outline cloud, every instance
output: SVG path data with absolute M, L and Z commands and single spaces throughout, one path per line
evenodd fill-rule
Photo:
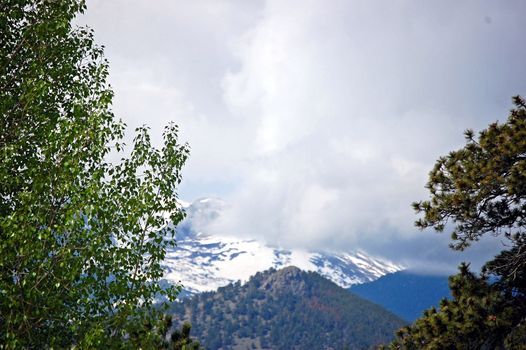
M 250 235 L 256 233 L 281 244 L 336 247 L 365 247 L 385 253 L 398 243 L 413 247 L 414 261 L 435 254 L 436 239 L 429 239 L 427 248 L 412 224 L 414 216 L 408 204 L 427 195 L 423 190 L 427 175 L 436 157 L 462 145 L 462 131 L 468 127 L 483 127 L 495 118 L 505 118 L 507 104 L 511 95 L 526 89 L 518 71 L 525 72 L 513 43 L 520 38 L 520 19 L 511 8 L 492 8 L 490 4 L 464 4 L 459 8 L 450 3 L 434 3 L 424 7 L 414 3 L 334 2 L 330 8 L 321 2 L 295 2 L 267 1 L 263 19 L 240 38 L 235 51 L 242 67 L 224 78 L 225 100 L 234 114 L 255 118 L 259 125 L 254 135 L 255 160 L 245 168 L 242 186 L 231 197 L 232 209 L 215 228 L 220 231 L 236 231 Z M 489 12 L 494 19 L 489 27 L 485 17 Z M 523 48 L 519 55 L 523 59 L 526 53 Z M 449 237 L 442 236 L 442 247 Z
M 436 158 L 463 145 L 462 131 L 467 128 L 481 129 L 496 119 L 505 120 L 512 94 L 526 94 L 526 48 L 521 44 L 526 27 L 521 15 L 526 8 L 519 0 L 503 3 L 486 2 L 334 1 L 329 5 L 325 1 L 203 2 L 160 1 L 154 6 L 135 1 L 109 2 L 90 0 L 86 22 L 94 27 L 98 37 L 108 46 L 112 80 L 116 93 L 115 110 L 131 124 L 152 123 L 154 135 L 160 135 L 160 126 L 173 118 L 180 126 L 183 137 L 191 143 L 192 152 L 181 191 L 186 198 L 220 194 L 229 204 L 229 208 L 210 230 L 261 238 L 273 243 L 294 246 L 367 250 L 418 266 L 430 261 L 433 266 L 453 265 L 457 262 L 447 250 L 447 235 L 422 234 L 414 229 L 410 202 L 427 197 L 423 184 Z M 473 258 L 490 254 L 495 244 L 473 249 Z
M 258 3 L 218 1 L 194 1 L 190 3 L 185 1 L 160 0 L 153 3 L 135 0 L 119 0 L 113 1 L 87 0 L 87 13 L 78 19 L 79 24 L 87 24 L 94 29 L 97 42 L 104 45 L 106 54 L 110 62 L 110 80 L 115 92 L 114 106 L 115 114 L 128 124 L 129 144 L 135 127 L 145 124 L 150 125 L 154 143 L 160 146 L 163 126 L 174 120 L 180 127 L 182 140 L 190 142 L 192 153 L 185 170 L 184 192 L 189 199 L 208 194 L 212 190 L 221 195 L 234 187 L 242 161 L 248 157 L 240 145 L 249 143 L 252 136 L 250 120 L 241 122 L 231 115 L 223 101 L 221 84 L 225 74 L 239 64 L 231 51 L 230 43 L 249 28 L 259 15 Z

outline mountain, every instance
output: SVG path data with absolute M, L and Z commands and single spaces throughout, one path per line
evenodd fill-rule
M 280 270 L 271 269 L 264 272 L 259 272 L 243 285 L 238 282 L 218 289 L 218 291 L 201 293 L 172 305 L 171 310 L 176 326 L 186 321 L 191 322 L 193 336 L 201 342 L 206 349 L 240 350 L 255 349 L 368 349 L 391 340 L 395 331 L 407 322 L 379 306 L 349 292 L 314 272 L 305 272 L 295 267 L 287 267 Z
M 312 251 L 301 249 L 284 249 L 266 244 L 262 241 L 242 239 L 227 236 L 208 235 L 205 231 L 208 225 L 218 218 L 227 205 L 224 201 L 214 198 L 204 198 L 185 206 L 187 216 L 177 227 L 177 247 L 168 250 L 164 263 L 166 283 L 182 283 L 186 292 L 190 294 L 214 290 L 240 280 L 244 282 L 252 275 L 270 268 L 280 268 L 293 265 L 305 271 L 316 271 L 340 286 L 346 288 L 356 284 L 372 281 L 386 274 L 402 270 L 402 266 L 377 257 L 373 257 L 362 251 L 345 252 Z
M 423 311 L 433 306 L 437 306 L 442 298 L 449 298 L 450 294 L 448 283 L 448 277 L 444 276 L 429 276 L 416 274 L 406 271 L 400 271 L 394 273 L 388 274 L 372 282 L 351 286 L 350 291 L 364 298 L 384 307 L 400 317 L 409 321 L 413 321 L 422 315 Z

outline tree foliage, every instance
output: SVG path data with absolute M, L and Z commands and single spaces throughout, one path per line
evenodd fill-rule
M 390 345 L 390 349 L 526 349 L 526 139 L 526 103 L 520 96 L 513 98 L 515 106 L 505 124 L 494 123 L 480 133 L 476 140 L 472 130 L 465 131 L 467 143 L 463 148 L 439 159 L 430 173 L 428 186 L 432 199 L 412 204 L 416 211 L 424 213 L 424 217 L 417 221 L 416 225 L 421 228 L 433 227 L 436 231 L 443 231 L 451 220 L 455 226 L 452 235 L 454 249 L 462 250 L 486 234 L 505 237 L 507 248 L 483 266 L 481 276 L 471 273 L 466 264 L 460 265 L 460 273 L 449 278 L 453 300 L 443 300 L 438 310 L 432 308 L 413 324 L 400 330 L 395 341 Z
M 166 349 L 175 350 L 197 350 L 202 349 L 198 341 L 190 337 L 191 328 L 191 324 L 188 322 L 184 322 L 182 325 L 180 330 L 177 329 L 171 333 L 169 340 L 165 345 Z
M 486 349 L 525 349 L 526 339 L 526 325 L 523 320 L 526 310 L 526 302 L 524 295 L 520 296 L 508 290 L 503 289 L 494 283 L 489 282 L 487 276 L 479 277 L 468 270 L 469 264 L 461 264 L 459 274 L 450 277 L 450 286 L 453 300 L 443 299 L 438 310 L 434 308 L 427 310 L 422 317 L 418 319 L 411 325 L 398 330 L 396 340 L 390 345 L 391 349 L 469 349 L 475 350 Z
M 103 49 L 94 43 L 92 30 L 83 27 L 73 28 L 71 20 L 86 9 L 83 0 L 40 1 L 5 0 L 0 3 L 0 344 L 0 348 L 61 348 L 75 346 L 82 348 L 130 346 L 130 326 L 157 319 L 156 312 L 152 305 L 155 296 L 161 294 L 173 299 L 179 288 L 163 289 L 157 284 L 163 273 L 161 265 L 167 246 L 174 244 L 174 229 L 167 222 L 179 222 L 185 214 L 178 208 L 176 190 L 181 180 L 180 170 L 188 156 L 188 146 L 179 143 L 175 124 L 165 128 L 162 150 L 153 147 L 146 127 L 138 128 L 129 156 L 116 163 L 106 161 L 110 152 L 123 152 L 124 123 L 116 120 L 111 110 L 113 93 L 107 82 L 108 64 L 103 55 Z
M 202 348 L 199 342 L 190 336 L 192 325 L 188 322 L 184 322 L 179 329 L 174 329 L 172 316 L 168 315 L 160 315 L 156 323 L 150 320 L 146 320 L 143 324 L 136 324 L 137 328 L 133 329 L 130 333 L 131 344 L 133 344 L 134 348 L 142 349 L 175 350 L 201 350 Z
M 452 221 L 455 225 L 452 235 L 454 249 L 464 249 L 473 241 L 477 240 L 484 234 L 503 235 L 511 240 L 525 235 L 526 221 L 526 102 L 517 95 L 514 99 L 515 106 L 512 110 L 506 123 L 500 124 L 496 121 L 480 133 L 477 140 L 472 129 L 465 132 L 467 143 L 462 149 L 451 152 L 447 156 L 439 158 L 429 176 L 429 180 L 426 186 L 431 194 L 430 200 L 413 203 L 413 206 L 418 213 L 422 212 L 425 216 L 416 222 L 417 227 L 423 228 L 432 227 L 438 231 L 443 231 L 448 222 Z

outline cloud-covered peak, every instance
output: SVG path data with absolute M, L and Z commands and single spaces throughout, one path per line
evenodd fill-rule
M 82 20 L 94 27 L 97 39 L 106 45 L 116 95 L 114 112 L 132 127 L 146 123 L 153 126 L 154 139 L 160 139 L 161 126 L 171 120 L 180 125 L 182 138 L 190 143 L 192 150 L 181 189 L 181 197 L 222 196 L 229 204 L 214 225 L 214 230 L 259 238 L 287 246 L 361 248 L 396 259 L 401 256 L 413 265 L 430 265 L 441 268 L 472 257 L 448 252 L 448 236 L 421 233 L 413 228 L 414 215 L 409 203 L 427 197 L 424 187 L 428 173 L 437 157 L 462 146 L 464 128 L 482 129 L 492 121 L 506 119 L 512 94 L 526 94 L 526 46 L 521 45 L 526 27 L 522 16 L 526 9 L 524 2 L 417 2 L 333 1 L 316 1 L 206 2 L 160 1 L 153 5 L 135 1 L 111 1 L 89 0 L 87 16 Z M 470 250 L 476 257 L 486 256 L 501 246 L 483 242 Z

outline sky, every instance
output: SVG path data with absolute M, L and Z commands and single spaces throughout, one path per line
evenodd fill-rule
M 250 1 L 110 0 L 87 0 L 88 10 L 78 21 L 94 29 L 97 42 L 103 45 L 110 64 L 110 82 L 115 92 L 113 112 L 128 124 L 130 144 L 135 126 L 149 125 L 156 144 L 160 146 L 163 126 L 172 121 L 179 125 L 181 141 L 190 143 L 191 155 L 185 167 L 179 197 L 187 201 L 210 196 L 223 198 L 229 205 L 209 231 L 259 239 L 286 247 L 349 250 L 361 249 L 420 270 L 449 272 L 461 261 L 482 262 L 503 247 L 500 239 L 486 239 L 462 253 L 448 251 L 449 235 L 418 231 L 412 224 L 417 217 L 410 207 L 411 202 L 428 198 L 424 185 L 436 158 L 464 145 L 464 129 L 480 130 L 496 120 L 505 121 L 514 95 L 526 95 L 526 47 L 524 43 L 526 2 L 518 0 L 502 1 L 365 1 L 258 0 Z

